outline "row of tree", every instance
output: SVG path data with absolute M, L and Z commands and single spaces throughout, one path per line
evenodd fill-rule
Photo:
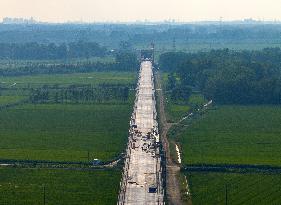
M 280 35 L 281 29 L 280 24 L 267 24 L 264 22 L 249 22 L 249 24 L 240 22 L 227 24 L 224 23 L 220 24 L 213 23 L 209 24 L 176 24 L 169 22 L 161 24 L 155 25 L 128 24 L 83 24 L 75 25 L 71 24 L 49 25 L 44 25 L 36 24 L 27 26 L 25 25 L 12 25 L 0 24 L 0 42 L 15 42 L 19 43 L 30 42 L 30 41 L 35 42 L 47 43 L 52 42 L 57 43 L 78 41 L 82 39 L 86 41 L 98 42 L 111 48 L 116 48 L 120 41 L 127 41 L 132 45 L 146 45 L 154 41 L 155 45 L 163 44 L 172 46 L 174 38 L 177 45 L 184 43 L 197 43 L 228 42 L 232 43 L 239 42 L 258 42 L 260 43 L 265 41 L 280 44 Z M 130 44 L 124 44 L 124 47 L 130 47 Z
M 35 60 L 48 59 L 46 60 L 55 59 L 81 58 L 100 57 L 104 56 L 107 52 L 105 48 L 94 42 L 89 42 L 77 41 L 79 42 L 74 42 L 66 44 L 67 43 L 60 44 L 58 45 L 53 43 L 47 44 L 40 44 L 35 42 L 29 43 L 20 44 L 10 43 L 0 43 L 0 59 L 27 60 Z
M 160 68 L 171 73 L 168 80 L 168 86 L 172 89 L 183 87 L 183 89 L 190 88 L 201 91 L 208 98 L 213 100 L 218 103 L 227 104 L 281 104 L 281 50 L 278 48 L 270 48 L 259 51 L 231 51 L 227 49 L 221 50 L 213 50 L 209 52 L 203 52 L 190 54 L 184 53 L 166 53 L 161 56 L 159 62 Z
M 100 103 L 105 102 L 120 101 L 124 102 L 128 101 L 129 97 L 129 87 L 125 86 L 117 86 L 119 85 L 111 86 L 105 86 L 101 85 L 97 87 L 73 85 L 63 88 L 56 87 L 52 87 L 45 85 L 43 87 L 31 90 L 31 93 L 29 98 L 31 102 L 35 104 L 40 103 L 96 103 L 96 102 Z
M 75 73 L 81 73 L 97 71 L 132 71 L 136 70 L 139 66 L 139 62 L 138 62 L 136 54 L 132 52 L 118 52 L 115 56 L 115 62 L 102 62 L 84 61 L 72 63 L 41 63 L 33 62 L 26 64 L 14 66 L 0 67 L 0 76 L 16 76 L 23 75 L 44 74 L 52 74 Z
M 192 88 L 189 86 L 182 84 L 178 83 L 176 78 L 175 73 L 169 73 L 168 76 L 168 78 L 165 89 L 167 93 L 168 93 L 172 101 L 176 103 L 182 103 L 186 104 L 189 98 L 192 93 Z

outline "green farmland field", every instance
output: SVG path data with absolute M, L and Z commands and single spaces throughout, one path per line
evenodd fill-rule
M 93 72 L 91 73 L 86 73 L 64 74 L 42 75 L 25 76 L 15 77 L 0 77 L 0 86 L 10 86 L 14 84 L 13 88 L 19 88 L 28 86 L 31 87 L 37 87 L 43 85 L 52 85 L 57 84 L 61 85 L 86 84 L 96 85 L 101 83 L 106 84 L 121 84 L 125 85 L 130 84 L 135 84 L 136 74 L 133 72 Z
M 180 105 L 174 104 L 170 103 L 172 104 L 168 104 L 166 108 L 167 113 L 168 121 L 172 122 L 176 122 L 180 120 L 182 117 L 187 115 L 190 109 L 191 108 L 187 105 Z
M 56 59 L 40 60 L 23 60 L 19 59 L 17 60 L 13 59 L 12 61 L 10 60 L 0 59 L 0 66 L 4 66 L 11 65 L 15 66 L 20 65 L 20 66 L 25 65 L 29 65 L 33 63 L 48 64 L 57 64 L 59 63 L 64 64 L 73 63 L 90 62 L 94 63 L 95 62 L 106 63 L 111 62 L 115 62 L 115 61 L 114 57 L 106 56 L 108 57 L 97 57 L 83 58 L 79 58 L 63 59 L 64 60 L 60 59 L 54 60 Z
M 117 203 L 117 197 L 121 175 L 120 171 L 116 170 L 87 171 L 69 170 L 29 169 L 4 168 L 0 168 L 0 204 L 19 205 L 37 205 L 44 204 L 44 195 L 43 188 L 45 185 L 45 204 L 50 205 L 87 205 L 91 204 L 100 205 L 112 205 Z
M 131 103 L 125 104 L 118 104 L 66 105 L 62 104 L 38 105 L 25 105 L 10 109 L 0 111 L 0 159 L 17 159 L 44 160 L 67 161 L 87 161 L 88 150 L 90 154 L 90 159 L 96 158 L 104 160 L 109 160 L 117 156 L 124 149 L 127 138 L 128 123 L 131 112 Z
M 280 174 L 249 173 L 245 174 L 235 173 L 208 173 L 192 172 L 187 174 L 189 181 L 191 191 L 192 195 L 192 205 L 222 205 L 226 204 L 226 185 L 227 187 L 227 204 L 236 205 L 246 204 L 249 205 L 277 205 L 281 204 L 281 178 Z
M 281 117 L 281 106 L 222 106 L 217 108 L 210 110 L 197 120 L 182 133 L 178 139 L 183 149 L 183 160 L 185 164 L 196 164 L 200 163 L 215 164 L 245 164 L 272 165 L 281 166 Z
M 128 129 L 128 124 L 133 104 L 133 96 L 134 92 L 130 91 L 129 97 L 126 101 L 121 101 L 111 96 L 110 100 L 99 102 L 93 102 L 81 103 L 73 102 L 69 103 L 32 104 L 28 103 L 0 110 L 0 160 L 41 160 L 64 161 L 87 162 L 89 153 L 89 161 L 96 158 L 106 161 L 113 159 L 121 153 L 125 147 Z M 135 86 L 136 74 L 132 72 L 93 72 L 91 73 L 63 74 L 49 75 L 40 75 L 9 77 L 0 77 L 0 94 L 0 106 L 14 103 L 24 99 L 29 99 L 30 94 L 35 87 L 41 89 L 43 85 L 63 87 L 71 85 L 88 85 L 97 86 L 103 83 L 104 87 L 118 84 L 125 87 Z
M 202 95 L 198 94 L 192 94 L 186 103 L 180 103 L 178 104 L 174 102 L 170 99 L 169 98 L 167 103 L 166 101 L 166 114 L 169 122 L 176 122 L 180 121 L 183 117 L 187 116 L 193 110 L 197 108 L 195 107 L 202 107 L 206 102 L 206 100 Z
M 186 102 L 183 101 L 179 102 L 175 102 L 175 101 L 171 99 L 171 91 L 166 91 L 165 96 L 166 97 L 165 104 L 165 108 L 167 120 L 169 122 L 176 123 L 189 114 L 190 111 L 197 106 L 201 107 L 202 106 L 206 103 L 206 100 L 202 94 L 196 93 L 191 94 L 189 98 Z M 163 84 L 164 90 L 167 85 L 168 81 L 168 73 L 166 72 L 161 74 L 162 78 L 162 80 L 161 78 Z
M 24 99 L 26 99 L 22 96 L 0 96 L 0 106 L 3 105 L 5 105 L 18 102 Z
M 44 205 L 44 196 L 43 187 L 45 187 L 45 205 L 86 205 L 90 204 L 101 205 L 116 204 L 121 176 L 121 171 L 114 168 L 107 170 L 68 169 L 28 168 L 5 167 L 6 160 L 31 160 L 69 162 L 87 162 L 97 158 L 104 162 L 115 159 L 124 151 L 127 141 L 130 115 L 132 111 L 134 92 L 131 88 L 135 86 L 136 73 L 130 72 L 95 72 L 91 73 L 62 74 L 52 75 L 39 75 L 12 77 L 0 77 L 0 121 L 0 159 L 3 163 L 0 167 L 0 205 Z M 63 91 L 67 89 L 73 85 L 82 90 L 76 96 L 83 98 L 84 85 L 91 85 L 101 93 L 105 92 L 107 98 L 103 98 L 99 95 L 95 95 L 95 99 L 87 100 L 50 101 L 44 102 L 32 101 L 32 96 L 36 96 L 36 91 L 48 86 L 59 88 L 56 92 L 58 99 L 69 97 Z M 120 88 L 127 88 L 128 92 L 127 98 L 121 99 L 107 91 L 114 86 Z M 53 96 L 50 88 L 48 92 L 49 100 Z M 13 104 L 24 99 L 28 99 L 17 105 Z M 7 107 L 1 105 L 11 105 Z
M 181 131 L 170 133 L 169 135 L 171 141 L 175 140 L 180 144 L 182 149 L 183 165 L 194 164 L 235 164 L 266 165 L 281 166 L 281 117 L 281 106 L 219 106 L 210 109 L 204 114 L 196 119 L 186 122 L 182 122 Z M 249 172 L 241 173 L 236 173 L 196 172 L 193 171 L 189 172 L 183 172 L 187 177 L 191 194 L 192 204 L 197 205 L 222 205 L 226 204 L 226 194 L 225 190 L 226 184 L 228 189 L 227 200 L 227 204 L 236 205 L 244 204 L 251 205 L 277 205 L 281 204 L 281 177 L 280 173 L 253 173 Z M 181 109 L 176 109 L 179 105 L 168 103 L 166 110 L 167 117 L 178 116 L 171 119 L 178 119 L 184 115 L 184 111 L 180 112 Z M 203 103 L 202 99 L 197 96 L 192 96 L 189 100 L 189 105 Z M 184 188 L 181 195 L 185 198 L 184 192 L 186 192 Z M 176 151 L 171 147 L 172 155 Z M 184 185 L 185 181 L 181 180 Z

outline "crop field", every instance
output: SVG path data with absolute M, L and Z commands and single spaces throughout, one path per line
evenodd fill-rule
M 5 105 L 18 102 L 24 99 L 26 99 L 22 96 L 0 96 L 0 106 L 3 105 Z
M 244 42 L 239 41 L 235 42 L 236 41 L 228 42 L 212 42 L 208 41 L 204 42 L 203 40 L 193 41 L 194 42 L 186 41 L 176 41 L 176 50 L 173 46 L 173 42 L 171 38 L 171 41 L 166 41 L 160 42 L 156 42 L 157 48 L 155 52 L 155 56 L 156 60 L 158 60 L 161 54 L 171 51 L 171 52 L 175 50 L 189 53 L 204 52 L 211 51 L 209 50 L 216 49 L 224 49 L 228 48 L 228 49 L 236 51 L 247 50 L 261 50 L 265 48 L 274 47 L 281 47 L 281 43 L 278 41 L 264 42 L 262 41 Z M 140 45 L 136 45 L 137 49 L 143 49 L 147 48 L 147 44 L 141 45 L 143 44 L 138 44 Z
M 168 98 L 166 102 L 166 112 L 167 118 L 169 122 L 178 122 L 184 117 L 185 117 L 195 109 L 198 107 L 202 107 L 207 101 L 206 100 L 201 94 L 197 94 L 195 93 L 190 96 L 187 102 L 183 103 L 182 102 L 180 103 L 173 102 L 168 96 Z
M 133 103 L 134 92 L 130 90 L 127 98 L 123 100 L 114 96 L 107 96 L 101 97 L 100 94 L 106 91 L 112 86 L 117 85 L 121 88 L 126 87 L 130 88 L 135 85 L 136 74 L 132 72 L 95 72 L 93 73 L 49 75 L 43 75 L 12 77 L 0 77 L 1 87 L 0 106 L 12 104 L 23 99 L 29 99 L 31 94 L 35 97 L 41 94 L 35 93 L 36 89 L 43 90 L 45 85 L 58 87 L 56 91 L 49 89 L 47 94 L 50 99 L 52 91 L 56 96 L 56 100 L 30 102 L 0 110 L 0 160 L 40 160 L 63 161 L 86 162 L 90 160 L 98 158 L 104 161 L 112 160 L 120 154 L 125 147 L 130 117 Z M 102 98 L 101 100 L 90 98 L 85 93 L 92 90 L 85 91 L 84 85 L 88 85 L 97 86 L 96 94 L 94 98 Z M 69 85 L 78 86 L 76 94 L 77 101 L 70 100 L 69 96 L 71 92 Z M 69 100 L 59 100 L 59 98 L 66 98 Z M 66 97 L 65 89 L 69 89 Z M 112 91 L 107 93 L 112 95 Z M 82 101 L 87 98 L 87 101 Z
M 189 180 L 190 187 L 192 195 L 192 204 L 197 205 L 221 205 L 226 204 L 237 205 L 241 204 L 254 205 L 274 205 L 281 204 L 281 178 L 280 174 L 252 173 L 214 173 L 194 172 L 186 174 Z M 226 201 L 226 186 L 227 188 L 227 204 Z
M 203 106 L 205 102 L 206 104 L 206 99 L 201 94 L 197 93 L 193 93 L 186 102 L 177 102 L 171 99 L 171 93 L 166 91 L 165 95 L 166 99 L 165 104 L 166 115 L 168 122 L 175 123 L 179 121 L 184 117 L 188 115 L 191 110 L 198 106 Z M 169 73 L 165 72 L 161 74 L 162 78 L 162 81 L 164 89 L 167 85 L 168 79 L 168 74 Z
M 202 94 L 196 93 L 194 94 L 193 94 L 189 97 L 188 104 L 192 107 L 197 107 L 195 106 L 199 107 L 197 106 L 202 107 L 206 102 L 207 104 L 207 101 L 205 97 Z
M 191 108 L 187 105 L 180 105 L 174 104 L 170 103 L 172 104 L 168 104 L 166 108 L 168 120 L 170 122 L 176 122 L 180 120 L 183 116 L 187 115 L 190 109 Z
M 14 67 L 12 68 L 26 66 L 34 64 L 58 64 L 74 64 L 86 62 L 87 63 L 98 63 L 96 62 L 103 63 L 111 63 L 115 62 L 115 58 L 110 56 L 99 57 L 81 58 L 62 59 L 52 60 L 51 59 L 45 60 L 19 60 L 21 59 L 15 60 L 16 59 L 10 60 L 0 59 L 0 70 L 3 68 L 10 67 Z
M 110 104 L 105 105 L 101 104 L 85 105 L 55 105 L 57 104 L 47 105 L 42 105 L 25 105 L 10 109 L 2 110 L 0 116 L 0 139 L 0 153 L 1 159 L 20 159 L 43 160 L 68 161 L 88 161 L 87 155 L 89 151 L 91 159 L 96 158 L 104 160 L 109 160 L 118 155 L 124 146 L 127 138 L 128 120 L 131 113 L 131 104 L 118 105 Z
M 44 204 L 44 186 L 45 188 L 45 204 L 52 205 L 86 205 L 90 204 L 101 205 L 112 205 L 117 203 L 117 198 L 121 173 L 117 170 L 98 170 L 94 171 L 62 170 L 34 169 L 2 168 L 0 168 L 0 204 L 32 205 Z
M 280 124 L 281 108 L 280 106 L 223 106 L 211 110 L 196 121 L 187 129 L 180 136 L 179 140 L 183 149 L 184 164 L 202 163 L 217 164 L 249 164 L 272 165 L 281 166 L 281 140 L 280 136 L 281 130 Z
M 280 41 L 270 41 L 265 42 L 261 41 L 240 41 L 222 42 L 224 41 L 219 42 L 213 41 L 214 42 L 209 41 L 197 40 L 199 41 L 193 40 L 195 41 L 176 41 L 176 51 L 180 51 L 193 53 L 198 52 L 204 52 L 209 51 L 213 49 L 223 49 L 227 48 L 231 50 L 261 50 L 265 48 L 272 47 L 280 47 L 281 45 Z M 171 38 L 171 41 L 169 41 L 157 42 L 156 59 L 163 53 L 170 51 L 174 51 L 173 42 Z M 146 44 L 145 46 L 141 45 L 138 45 L 137 48 L 141 49 L 145 48 Z
M 0 204 L 35 205 L 41 204 L 56 205 L 71 205 L 90 204 L 105 205 L 116 204 L 121 176 L 121 171 L 115 168 L 103 170 L 71 169 L 50 169 L 46 168 L 40 169 L 23 166 L 28 168 L 5 167 L 6 160 L 34 160 L 60 162 L 87 162 L 97 159 L 106 162 L 116 159 L 124 150 L 127 142 L 129 121 L 133 105 L 134 93 L 133 89 L 136 81 L 136 73 L 130 72 L 94 72 L 90 73 L 20 76 L 14 77 L 0 77 L 0 160 L 4 163 L 0 167 Z M 116 90 L 121 93 L 114 94 Z
M 127 85 L 134 84 L 136 77 L 136 73 L 132 72 L 93 72 L 91 73 L 81 73 L 69 74 L 37 75 L 30 76 L 10 77 L 0 77 L 0 86 L 7 87 L 19 88 L 26 87 L 38 87 L 44 85 L 55 85 L 53 84 L 68 86 L 66 85 L 81 84 L 96 85 L 101 83 L 106 84 L 120 84 Z
M 281 107 L 268 105 L 266 106 L 242 106 L 231 105 L 227 106 L 216 106 L 209 109 L 201 115 L 200 114 L 183 121 L 179 124 L 172 127 L 168 134 L 169 140 L 171 144 L 170 149 L 173 160 L 177 158 L 174 142 L 181 146 L 182 166 L 193 164 L 199 165 L 204 164 L 222 165 L 227 164 L 262 165 L 281 166 L 281 140 L 280 136 L 281 130 Z M 186 181 L 182 176 L 186 175 L 190 190 L 193 205 L 209 205 L 238 204 L 262 205 L 266 204 L 273 205 L 281 204 L 280 198 L 281 192 L 281 177 L 280 173 L 255 173 L 248 170 L 243 170 L 244 172 L 231 173 L 222 171 L 220 172 L 213 172 L 204 170 L 206 172 L 182 171 L 179 179 L 181 183 L 181 193 L 183 200 L 187 201 L 189 197 L 186 194 Z M 177 122 L 189 112 L 197 113 L 197 108 L 201 108 L 208 101 L 199 93 L 193 93 L 189 98 L 188 102 L 184 103 L 178 103 L 171 100 L 169 92 L 166 92 L 166 103 L 165 108 L 167 119 L 171 122 Z M 167 74 L 164 73 L 162 78 L 163 84 L 167 83 Z M 227 187 L 227 204 L 226 201 L 226 185 Z

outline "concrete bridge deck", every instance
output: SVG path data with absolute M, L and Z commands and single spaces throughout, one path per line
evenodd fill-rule
M 152 63 L 149 61 L 144 61 L 141 65 L 139 74 L 139 78 L 134 109 L 130 122 L 129 139 L 127 147 L 127 151 L 124 169 L 121 184 L 121 188 L 118 201 L 118 204 L 134 205 L 132 204 L 145 205 L 164 204 L 163 199 L 163 190 L 161 176 L 162 169 L 160 160 L 159 140 L 158 125 L 156 119 L 156 110 L 155 95 L 153 74 L 152 67 Z

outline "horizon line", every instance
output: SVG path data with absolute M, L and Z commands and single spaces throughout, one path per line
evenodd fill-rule
M 2 24 L 8 24 L 10 23 L 5 23 L 6 20 L 10 20 L 13 21 L 17 20 L 21 20 L 24 22 L 17 22 L 19 23 L 14 22 L 10 24 L 190 24 L 211 23 L 247 23 L 251 24 L 260 23 L 281 23 L 281 19 L 273 19 L 269 20 L 261 19 L 263 20 L 251 18 L 236 19 L 226 20 L 222 19 L 215 20 L 209 19 L 211 20 L 197 20 L 187 21 L 176 19 L 151 20 L 148 19 L 142 20 L 123 21 L 119 20 L 107 20 L 95 21 L 75 20 L 68 20 L 60 22 L 58 20 L 57 22 L 53 21 L 46 21 L 38 20 L 34 17 L 28 17 L 30 18 L 22 17 L 3 17 L 1 22 L 0 20 L 1 25 Z

